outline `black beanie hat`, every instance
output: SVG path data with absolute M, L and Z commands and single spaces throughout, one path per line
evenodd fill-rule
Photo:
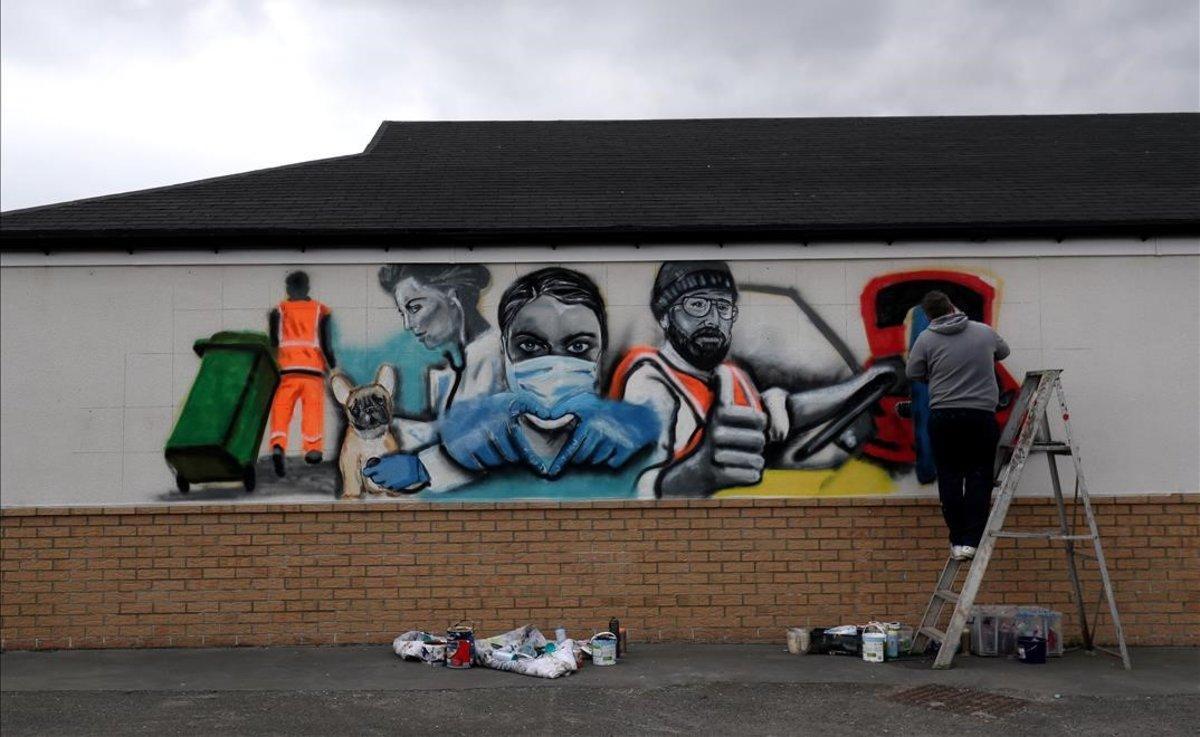
M 655 319 L 660 319 L 677 299 L 688 292 L 704 288 L 720 288 L 732 291 L 734 300 L 738 299 L 736 284 L 727 264 L 722 261 L 669 261 L 662 264 L 657 274 L 651 296 L 651 308 Z

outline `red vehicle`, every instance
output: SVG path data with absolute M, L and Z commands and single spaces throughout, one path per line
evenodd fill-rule
M 996 302 L 996 288 L 978 275 L 946 270 L 919 270 L 885 275 L 870 280 L 861 294 L 860 305 L 871 355 L 866 366 L 884 360 L 903 361 L 910 342 L 911 311 L 928 291 L 940 290 L 972 320 L 994 326 Z M 907 382 L 903 383 L 879 400 L 879 409 L 874 415 L 876 434 L 865 446 L 864 455 L 889 463 L 910 464 L 916 462 L 915 433 L 912 420 L 899 414 L 896 405 L 910 400 Z M 1000 392 L 1000 408 L 996 416 L 1001 425 L 1007 421 L 1013 399 L 1019 391 L 1019 384 L 998 361 L 996 369 Z

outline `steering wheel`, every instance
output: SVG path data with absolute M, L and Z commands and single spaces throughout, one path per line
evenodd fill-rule
M 881 373 L 851 396 L 836 413 L 835 419 L 825 425 L 808 439 L 799 447 L 792 452 L 791 456 L 795 461 L 808 458 L 820 451 L 837 438 L 862 414 L 866 412 L 884 396 L 896 384 L 897 377 L 895 371 L 887 373 Z

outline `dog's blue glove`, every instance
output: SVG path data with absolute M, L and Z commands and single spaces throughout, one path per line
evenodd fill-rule
M 363 475 L 380 486 L 393 491 L 415 492 L 428 485 L 430 480 L 429 474 L 420 460 L 416 455 L 405 453 L 395 453 L 388 455 L 369 459 L 363 469 Z
M 659 433 L 659 422 L 653 410 L 643 405 L 605 399 L 589 392 L 566 399 L 546 414 L 551 418 L 573 415 L 578 419 L 571 437 L 545 472 L 550 477 L 558 475 L 567 464 L 584 465 L 606 465 L 614 469 L 622 466 L 636 453 L 657 440 Z
M 475 471 L 514 463 L 521 458 L 514 436 L 514 396 L 510 393 L 499 393 L 494 395 L 456 403 L 450 407 L 439 423 L 442 446 L 448 455 L 464 468 Z

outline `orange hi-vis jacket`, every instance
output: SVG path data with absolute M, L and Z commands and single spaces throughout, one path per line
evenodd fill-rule
M 706 421 L 716 397 L 715 389 L 702 378 L 678 368 L 667 361 L 658 349 L 648 346 L 634 346 L 623 358 L 615 370 L 610 384 L 609 397 L 615 399 L 623 399 L 628 378 L 639 367 L 648 364 L 656 368 L 674 392 L 684 400 L 681 404 L 686 404 L 695 415 L 695 429 L 685 443 L 674 448 L 674 459 L 680 459 L 690 454 L 702 440 Z M 745 371 L 730 361 L 725 361 L 718 369 L 728 371 L 733 379 L 732 401 L 734 405 L 763 410 L 759 394 L 752 381 Z
M 330 309 L 321 302 L 311 300 L 286 300 L 279 303 L 278 308 L 280 317 L 277 361 L 282 372 L 297 371 L 324 374 L 327 368 L 325 357 L 320 342 L 319 325 L 321 318 L 330 315 Z

